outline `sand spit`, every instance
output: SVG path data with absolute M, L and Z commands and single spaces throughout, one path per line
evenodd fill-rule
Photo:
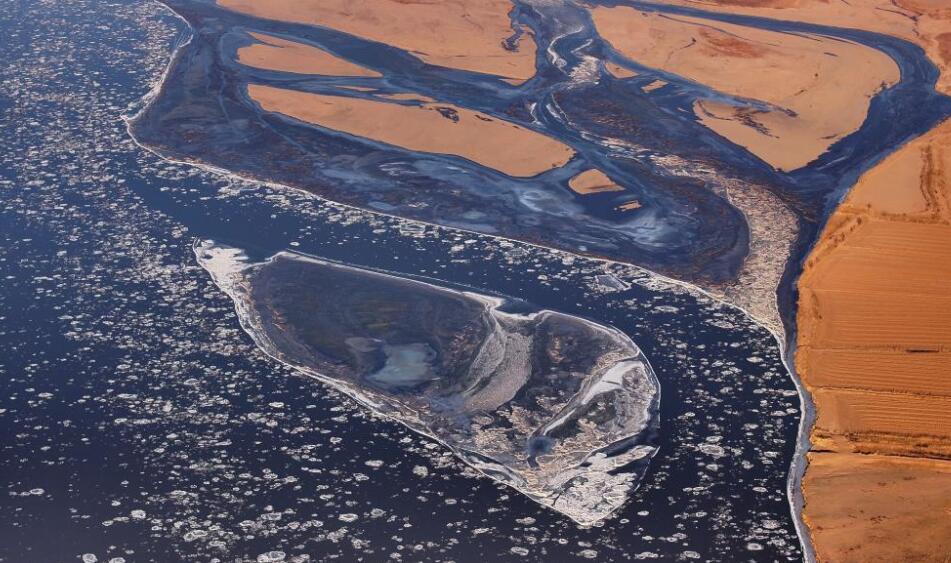
M 948 292 L 951 273 L 951 188 L 947 172 L 951 169 L 951 122 L 947 122 L 904 147 L 863 176 L 834 214 L 805 267 L 800 283 L 798 368 L 816 403 L 818 418 L 812 434 L 813 448 L 804 483 L 804 516 L 812 531 L 818 556 L 823 561 L 946 561 L 951 554 L 951 517 L 951 378 L 951 297 Z
M 249 85 L 249 96 L 266 111 L 276 112 L 316 125 L 416 151 L 460 156 L 512 176 L 529 177 L 563 165 L 575 155 L 573 150 L 557 140 L 505 121 L 452 105 L 428 103 L 407 105 L 369 100 L 300 92 L 259 85 Z
M 367 39 L 392 45 L 410 52 L 430 64 L 496 75 L 519 81 L 527 80 L 535 74 L 535 42 L 527 30 L 515 41 L 510 40 L 516 34 L 509 17 L 514 5 L 508 0 L 452 0 L 448 1 L 416 0 L 270 0 L 266 2 L 251 0 L 218 0 L 222 7 L 262 18 L 327 27 Z
M 605 174 L 599 170 L 595 169 L 589 169 L 577 175 L 570 179 L 569 185 L 572 190 L 580 194 L 587 194 L 620 191 L 623 191 L 623 188 L 615 183 Z
M 782 33 L 696 18 L 644 12 L 628 7 L 592 9 L 593 20 L 603 37 L 627 56 L 643 64 L 680 75 L 729 95 L 766 103 L 758 105 L 742 102 L 736 104 L 708 101 L 696 104 L 695 110 L 701 122 L 721 135 L 746 148 L 777 169 L 790 170 L 802 167 L 826 151 L 833 143 L 859 128 L 865 119 L 872 96 L 884 86 L 899 81 L 899 68 L 888 56 L 871 48 L 830 38 Z
M 337 57 L 319 48 L 302 43 L 287 40 L 270 35 L 251 31 L 249 34 L 259 43 L 240 48 L 237 53 L 239 63 L 262 69 L 293 73 L 361 77 L 381 77 L 380 73 Z

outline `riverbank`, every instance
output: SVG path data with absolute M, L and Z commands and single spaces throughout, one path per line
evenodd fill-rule
M 951 425 L 951 383 L 945 375 L 951 370 L 951 299 L 947 295 L 947 281 L 951 275 L 951 199 L 946 172 L 951 168 L 951 122 L 947 122 L 906 146 L 864 175 L 832 216 L 800 277 L 798 369 L 818 408 L 804 485 L 805 513 L 821 561 L 946 561 L 951 551 Z
M 951 506 L 951 464 L 948 460 L 949 365 L 947 320 L 951 307 L 946 299 L 949 229 L 947 172 L 950 127 L 947 122 L 899 150 L 864 174 L 829 220 L 808 259 L 798 286 L 800 297 L 795 367 L 816 405 L 817 417 L 803 485 L 804 514 L 819 561 L 946 561 L 951 553 L 948 511 Z M 671 0 L 669 4 L 790 21 L 855 28 L 899 37 L 917 44 L 940 71 L 935 88 L 941 93 L 951 92 L 951 9 L 936 0 L 861 0 L 844 4 L 804 0 L 753 2 L 746 0 Z

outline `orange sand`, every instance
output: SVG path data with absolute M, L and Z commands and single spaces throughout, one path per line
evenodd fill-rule
M 512 176 L 528 177 L 565 164 L 575 154 L 571 148 L 554 139 L 511 123 L 448 104 L 424 103 L 415 107 L 386 102 L 300 92 L 259 85 L 249 85 L 249 96 L 266 111 L 276 112 L 320 126 L 416 151 L 457 155 Z M 454 112 L 455 120 L 439 112 Z
M 806 165 L 824 152 L 834 142 L 859 128 L 866 116 L 871 96 L 884 85 L 898 81 L 899 69 L 891 59 L 879 51 L 855 44 L 814 36 L 798 36 L 689 17 L 677 17 L 639 11 L 630 7 L 599 8 L 592 11 L 595 23 L 602 36 L 627 56 L 644 64 L 677 74 L 735 96 L 763 101 L 775 107 L 772 111 L 753 112 L 747 105 L 736 107 L 710 103 L 694 108 L 700 121 L 718 133 L 743 146 L 776 168 L 790 170 Z
M 946 563 L 951 552 L 951 463 L 944 461 L 922 460 L 887 456 L 828 453 L 811 453 L 809 457 L 809 466 L 804 485 L 807 522 L 819 551 L 820 561 L 834 563 Z
M 219 0 L 219 4 L 225 8 L 268 19 L 324 26 L 374 41 L 389 44 L 408 51 L 430 64 L 492 74 L 523 81 L 534 76 L 536 44 L 528 32 L 520 38 L 518 51 L 504 49 L 503 41 L 514 34 L 508 15 L 513 7 L 509 0 L 270 0 Z
M 413 101 L 423 103 L 435 103 L 435 100 L 427 96 L 409 92 L 402 92 L 404 93 L 384 94 L 378 94 L 377 97 L 393 100 L 404 101 Z
M 638 73 L 625 67 L 609 62 L 605 63 L 605 67 L 610 74 L 617 78 L 628 78 L 639 75 Z
M 623 188 L 612 181 L 609 177 L 599 170 L 595 169 L 590 169 L 581 173 L 570 179 L 569 185 L 572 190 L 580 194 L 586 194 L 619 191 L 623 191 Z
M 951 366 L 951 194 L 948 173 L 951 168 L 951 120 L 896 152 L 862 177 L 830 219 L 800 278 L 798 369 L 817 406 L 817 421 L 812 433 L 813 449 L 803 488 L 806 500 L 805 513 L 821 561 L 948 561 L 951 557 Z
M 696 7 L 709 10 L 765 17 L 775 19 L 863 29 L 897 36 L 920 45 L 929 57 L 943 72 L 936 88 L 940 91 L 951 95 L 951 38 L 948 34 L 951 17 L 951 5 L 945 0 L 856 0 L 840 1 L 818 0 L 663 0 L 663 3 Z
M 341 76 L 354 76 L 381 77 L 379 73 L 337 57 L 319 48 L 305 44 L 286 40 L 266 34 L 251 32 L 250 35 L 259 42 L 250 46 L 243 47 L 238 50 L 238 61 L 243 64 L 257 68 L 293 73 Z
M 616 209 L 620 211 L 630 211 L 643 207 L 638 200 L 632 200 L 617 206 Z

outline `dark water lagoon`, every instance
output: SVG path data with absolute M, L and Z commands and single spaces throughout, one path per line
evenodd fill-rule
M 0 525 L 0 561 L 454 561 L 629 561 L 633 560 L 794 561 L 803 557 L 787 493 L 787 476 L 796 448 L 801 403 L 773 335 L 740 312 L 692 289 L 638 269 L 459 230 L 416 223 L 328 203 L 310 195 L 164 160 L 133 142 L 123 118 L 136 115 L 162 78 L 171 54 L 191 36 L 182 21 L 155 2 L 17 1 L 0 16 L 4 40 L 0 108 L 0 367 L 0 482 L 6 491 Z M 242 328 L 233 303 L 196 261 L 193 247 L 209 239 L 240 250 L 253 262 L 288 250 L 449 288 L 520 302 L 619 330 L 642 351 L 661 385 L 656 429 L 642 439 L 657 453 L 638 469 L 639 485 L 610 517 L 585 527 L 469 467 L 445 446 L 359 404 L 345 394 L 265 355 Z M 722 210 L 714 217 L 691 218 L 697 228 L 728 233 L 704 240 L 720 249 L 739 245 L 743 215 L 719 202 L 687 202 L 642 185 L 644 200 Z M 420 363 L 414 347 L 400 361 Z M 182 53 L 208 47 L 197 40 Z M 750 159 L 729 148 L 738 164 Z M 726 259 L 723 273 L 737 269 Z

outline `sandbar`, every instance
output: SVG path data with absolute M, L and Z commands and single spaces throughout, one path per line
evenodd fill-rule
M 621 211 L 630 211 L 638 209 L 642 207 L 642 204 L 637 200 L 631 200 L 621 204 L 616 207 L 616 210 Z
M 364 77 L 381 77 L 380 73 L 337 57 L 328 52 L 313 46 L 257 32 L 249 32 L 258 43 L 240 48 L 237 53 L 239 62 L 248 66 L 268 70 L 305 74 Z
M 605 65 L 606 70 L 614 77 L 621 79 L 633 77 L 639 74 L 635 71 L 612 62 L 606 62 Z
M 897 65 L 885 54 L 865 46 L 818 36 L 802 36 L 695 18 L 642 12 L 630 7 L 592 9 L 593 19 L 601 35 L 626 56 L 646 65 L 677 74 L 726 94 L 770 104 L 758 112 L 750 112 L 751 104 L 706 103 L 694 108 L 700 121 L 721 135 L 742 146 L 776 168 L 789 171 L 804 166 L 822 154 L 835 141 L 858 129 L 865 119 L 871 97 L 885 85 L 896 83 L 900 75 Z
M 514 177 L 529 177 L 566 164 L 576 154 L 570 147 L 552 138 L 503 120 L 449 104 L 427 103 L 409 105 L 337 96 L 308 93 L 252 84 L 248 88 L 249 96 L 266 111 L 275 112 L 323 127 L 415 151 L 459 156 Z
M 222 7 L 262 18 L 327 27 L 366 39 L 391 45 L 406 50 L 429 64 L 495 75 L 520 81 L 527 80 L 535 74 L 536 43 L 527 29 L 517 41 L 517 49 L 508 50 L 506 41 L 515 34 L 509 17 L 514 5 L 508 0 L 270 0 L 264 2 L 253 0 L 218 0 Z
M 570 179 L 569 184 L 570 188 L 577 193 L 582 194 L 587 194 L 607 192 L 623 191 L 625 189 L 618 185 L 605 174 L 599 170 L 595 169 L 589 169 L 577 175 Z
M 948 26 L 951 21 L 951 7 L 946 0 L 850 0 L 846 2 L 832 2 L 825 0 L 664 0 L 665 4 L 697 7 L 708 10 L 763 17 L 780 20 L 794 21 L 867 30 L 895 36 L 918 44 L 942 72 L 935 89 L 946 94 L 951 94 L 951 37 L 948 33 Z

